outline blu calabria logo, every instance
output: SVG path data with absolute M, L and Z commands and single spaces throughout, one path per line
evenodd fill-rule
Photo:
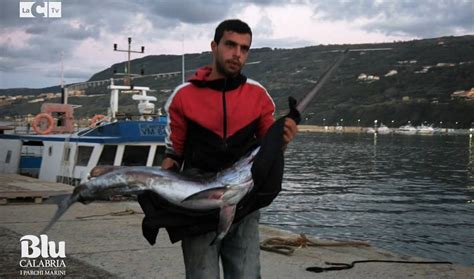
M 50 2 L 46 1 L 46 2 L 41 1 L 31 2 L 27 2 L 19 1 L 19 17 L 22 18 L 61 18 L 62 12 L 61 2 L 54 2 L 50 1 Z
M 44 234 L 39 237 L 32 235 L 25 235 L 20 239 L 21 247 L 21 259 L 19 263 L 20 267 L 25 269 L 20 269 L 20 275 L 59 275 L 63 276 L 67 274 L 65 270 L 66 266 L 65 260 L 66 256 L 65 245 L 65 241 L 59 241 L 57 245 L 55 241 L 48 241 L 48 236 Z

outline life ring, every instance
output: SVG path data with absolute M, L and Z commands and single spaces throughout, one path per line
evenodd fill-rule
M 46 113 L 41 113 L 37 115 L 36 115 L 33 121 L 32 127 L 34 131 L 38 134 L 45 135 L 51 133 L 54 127 L 54 120 L 52 116 L 50 114 Z M 42 124 L 45 120 L 47 121 L 44 130 L 41 126 L 41 122 Z
M 107 116 L 100 114 L 95 115 L 91 120 L 90 123 L 90 127 L 92 128 L 96 127 L 96 123 L 104 119 Z

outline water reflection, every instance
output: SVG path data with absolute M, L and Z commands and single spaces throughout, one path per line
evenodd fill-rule
M 473 143 L 460 136 L 417 136 L 350 134 L 301 134 L 287 151 L 283 190 L 280 195 L 266 211 L 262 218 L 262 223 L 277 225 L 283 228 L 331 239 L 349 239 L 370 240 L 374 245 L 404 254 L 417 255 L 440 260 L 449 260 L 465 264 L 474 265 L 474 240 L 472 236 L 474 229 L 474 206 L 465 202 L 474 199 L 473 178 Z

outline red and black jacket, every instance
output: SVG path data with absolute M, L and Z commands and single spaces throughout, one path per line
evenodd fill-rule
M 241 74 L 233 78 L 211 80 L 207 79 L 213 69 L 209 67 L 204 67 L 199 69 L 188 82 L 178 87 L 169 98 L 165 106 L 168 116 L 168 120 L 166 144 L 166 156 L 170 157 L 184 163 L 184 168 L 198 168 L 205 171 L 215 172 L 228 167 L 249 151 L 264 135 L 274 121 L 274 115 L 275 105 L 266 90 L 258 83 L 247 78 Z
M 176 159 L 184 163 L 184 169 L 197 168 L 203 171 L 216 172 L 231 165 L 251 149 L 261 140 L 264 142 L 268 141 L 265 135 L 274 122 L 274 103 L 264 88 L 256 82 L 248 79 L 242 75 L 233 78 L 214 80 L 206 80 L 212 69 L 207 66 L 198 70 L 192 79 L 175 90 L 168 100 L 165 107 L 169 120 L 167 128 L 166 148 L 166 156 Z M 153 245 L 160 228 L 166 228 L 172 242 L 180 241 L 185 235 L 196 235 L 215 230 L 219 219 L 219 210 L 203 213 L 192 214 L 171 204 L 155 193 L 146 191 L 146 193 L 139 195 L 138 200 L 145 214 L 142 224 L 143 236 Z M 270 203 L 272 199 L 266 198 L 266 194 L 262 195 L 255 189 L 254 193 L 240 203 L 233 222 L 237 222 L 249 213 Z M 282 136 L 276 135 L 280 140 L 273 140 L 281 154 Z M 275 192 L 272 187 L 271 192 L 272 197 L 277 195 L 279 190 Z M 274 178 L 269 178 L 269 183 L 273 183 Z M 275 178 L 282 177 L 277 175 L 269 175 Z

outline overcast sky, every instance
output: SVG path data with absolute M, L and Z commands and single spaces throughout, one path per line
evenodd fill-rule
M 146 48 L 145 54 L 134 54 L 132 59 L 148 55 L 194 53 L 209 50 L 215 27 L 221 21 L 228 18 L 239 18 L 250 24 L 254 34 L 252 47 L 292 48 L 323 44 L 386 42 L 456 35 L 474 34 L 474 0 L 290 0 L 245 0 L 241 1 L 209 0 L 204 1 L 190 0 L 61 0 L 62 18 L 20 18 L 20 0 L 0 0 L 0 88 L 25 87 L 36 88 L 60 84 L 60 53 L 64 52 L 65 79 L 67 83 L 86 80 L 94 73 L 126 59 L 126 53 L 112 51 L 114 43 L 118 43 L 119 48 L 127 48 L 127 37 L 133 37 L 132 48 L 138 50 L 143 44 Z

